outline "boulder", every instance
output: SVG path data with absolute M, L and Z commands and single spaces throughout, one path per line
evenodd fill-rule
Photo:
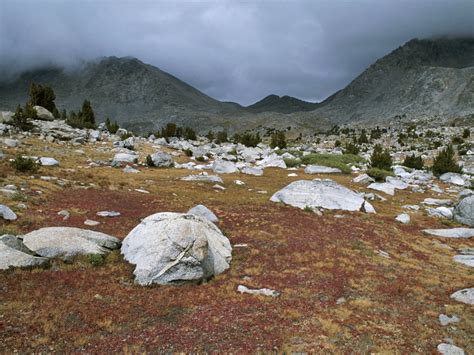
M 59 162 L 56 159 L 48 157 L 42 157 L 39 159 L 39 163 L 43 166 L 59 166 Z
M 17 215 L 8 207 L 4 205 L 0 204 L 0 217 L 1 217 L 5 220 L 13 221 L 17 219 Z
M 51 258 L 57 257 L 65 259 L 78 255 L 99 254 L 104 254 L 112 250 L 120 247 L 120 240 L 106 234 L 94 231 L 70 227 L 49 227 L 39 229 L 23 236 L 23 242 L 25 246 L 40 256 Z
M 277 153 L 272 153 L 261 160 L 257 162 L 257 165 L 263 167 L 263 168 L 272 167 L 284 168 L 286 169 L 287 167 L 282 157 L 276 154 Z
M 152 215 L 147 217 L 127 235 L 123 242 L 121 250 L 126 260 L 136 265 L 134 273 L 136 282 L 141 285 L 160 284 L 171 284 L 188 282 L 199 283 L 223 272 L 230 267 L 232 249 L 229 241 L 215 225 L 204 218 L 188 214 L 166 212 Z
M 441 199 L 425 198 L 423 202 L 422 203 L 426 205 L 433 206 L 448 206 L 452 205 L 452 201 L 448 199 Z
M 242 173 L 250 175 L 258 176 L 262 176 L 263 174 L 263 169 L 259 168 L 245 167 L 241 170 Z
M 450 208 L 442 206 L 443 207 L 431 208 L 427 208 L 427 210 L 426 210 L 429 216 L 435 217 L 446 218 L 450 219 L 454 217 L 453 216 L 452 208 Z
M 308 165 L 304 170 L 305 173 L 308 174 L 323 174 L 338 173 L 342 173 L 342 171 L 340 169 L 329 167 L 317 165 Z
M 403 224 L 408 224 L 410 221 L 410 215 L 406 214 L 407 213 L 403 213 L 399 215 L 395 218 L 398 222 L 399 222 Z
M 395 186 L 389 183 L 372 183 L 367 187 L 370 189 L 377 190 L 375 191 L 380 191 L 392 196 L 395 194 Z
M 469 195 L 471 196 L 466 197 L 459 202 L 454 209 L 453 214 L 454 219 L 458 222 L 469 226 L 474 228 L 474 195 Z
M 275 193 L 270 200 L 274 202 L 282 202 L 289 205 L 303 209 L 306 207 L 315 208 L 321 208 L 335 210 L 360 211 L 363 207 L 365 201 L 360 195 L 330 179 L 315 179 L 311 181 L 305 180 L 294 181 L 281 190 Z
M 474 255 L 457 255 L 453 257 L 453 261 L 463 264 L 470 267 L 474 267 Z
M 244 293 L 254 295 L 260 295 L 270 297 L 277 297 L 281 294 L 278 291 L 266 288 L 256 289 L 252 289 L 247 287 L 243 285 L 238 285 L 237 290 L 240 293 Z
M 5 138 L 3 141 L 4 145 L 10 148 L 14 148 L 18 147 L 20 143 L 19 141 L 15 139 Z
M 472 305 L 474 305 L 474 288 L 466 288 L 468 289 L 463 289 L 456 292 L 451 295 L 450 297 L 456 301 Z
M 463 178 L 461 174 L 455 173 L 445 173 L 440 176 L 439 179 L 444 182 L 447 183 L 459 186 L 464 186 L 466 183 L 465 179 Z
M 151 158 L 155 167 L 171 167 L 174 165 L 174 161 L 171 155 L 167 153 L 163 152 L 157 152 L 153 154 L 152 153 Z
M 440 314 L 438 318 L 440 323 L 442 326 L 446 326 L 452 323 L 457 323 L 461 320 L 456 315 L 450 316 L 444 314 Z
M 8 111 L 0 111 L 0 123 L 9 123 L 13 120 L 14 112 Z
M 210 210 L 205 206 L 201 204 L 199 204 L 192 208 L 186 213 L 198 216 L 206 219 L 214 223 L 214 222 L 218 222 L 218 219 L 216 215 Z
M 238 170 L 235 164 L 229 161 L 221 160 L 216 160 L 212 165 L 212 169 L 214 173 L 225 174 L 238 172 Z
M 41 106 L 34 106 L 33 108 L 36 110 L 37 118 L 43 120 L 49 121 L 53 121 L 55 118 L 52 113 L 48 110 Z
M 138 160 L 138 156 L 134 154 L 124 153 L 116 153 L 114 157 L 112 163 L 112 165 L 119 165 L 122 163 L 136 163 Z

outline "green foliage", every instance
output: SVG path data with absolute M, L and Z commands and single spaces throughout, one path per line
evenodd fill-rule
M 276 148 L 277 147 L 281 149 L 283 149 L 287 147 L 286 137 L 285 136 L 284 132 L 280 131 L 276 131 L 271 137 L 270 147 L 272 148 Z
M 74 111 L 70 111 L 70 114 L 66 121 L 66 123 L 75 128 L 79 128 L 81 129 L 85 128 L 94 129 L 96 128 L 95 117 L 90 101 L 84 100 L 81 111 L 76 114 Z
M 64 110 L 62 111 L 60 117 L 62 120 L 66 120 L 68 116 L 67 117 L 67 113 L 66 109 L 62 109 Z
M 33 106 L 29 103 L 26 103 L 25 106 L 24 110 L 24 114 L 25 118 L 34 119 L 38 118 L 37 117 L 37 113 Z
M 358 143 L 360 144 L 369 143 L 369 141 L 367 137 L 366 132 L 365 130 L 362 130 L 360 137 L 359 135 Z
M 380 182 L 385 180 L 387 176 L 394 176 L 393 172 L 387 170 L 375 168 L 371 168 L 367 170 L 367 174 L 371 177 L 375 179 L 376 181 Z
M 17 155 L 15 159 L 11 161 L 11 165 L 16 171 L 24 173 L 28 172 L 29 173 L 34 173 L 38 171 L 40 166 L 40 165 L 30 158 L 25 158 L 21 155 Z
M 259 134 L 258 132 L 255 134 L 249 133 L 245 133 L 241 135 L 237 134 L 235 134 L 233 138 L 234 142 L 235 143 L 239 143 L 244 145 L 248 147 L 256 147 L 260 142 L 261 144 L 261 139 Z
M 433 173 L 438 176 L 448 172 L 458 173 L 462 173 L 462 168 L 456 163 L 454 150 L 452 145 L 448 145 L 445 149 L 442 150 L 434 160 L 432 168 Z
M 461 137 L 457 136 L 456 136 L 452 138 L 452 143 L 455 144 L 463 144 L 464 142 L 464 141 Z
M 30 96 L 28 103 L 32 106 L 41 106 L 49 111 L 57 118 L 59 117 L 59 113 L 55 105 L 54 101 L 56 97 L 54 92 L 52 88 L 48 86 L 44 86 L 40 84 L 37 84 L 33 82 L 30 86 L 29 96 Z
M 371 168 L 376 168 L 384 170 L 391 170 L 392 162 L 391 155 L 390 157 L 390 152 L 387 150 L 382 150 L 382 146 L 378 143 L 374 148 L 374 150 L 371 157 Z
M 117 132 L 120 127 L 119 126 L 117 122 L 115 121 L 114 120 L 113 124 L 107 116 L 105 123 L 106 128 L 109 133 L 114 134 Z
M 188 127 L 186 127 L 185 126 L 183 135 L 184 139 L 189 140 L 196 140 L 197 137 L 195 132 L 192 128 Z
M 341 146 L 342 144 L 340 140 L 336 140 L 334 144 L 334 148 L 335 146 L 336 148 Z
M 352 164 L 362 162 L 365 160 L 361 157 L 356 155 L 348 154 L 343 155 L 325 154 L 309 154 L 301 157 L 301 162 L 304 164 L 310 165 L 310 164 L 326 166 L 340 169 L 344 173 L 350 173 L 351 171 L 348 164 Z
M 359 154 L 360 150 L 358 146 L 352 143 L 346 143 L 345 147 L 344 148 L 344 154 L 351 154 L 355 155 Z
M 192 128 L 188 127 L 182 127 L 178 126 L 174 123 L 167 123 L 166 126 L 161 128 L 160 132 L 156 132 L 154 135 L 157 137 L 165 138 L 168 142 L 168 138 L 174 137 L 179 138 L 183 138 L 189 140 L 196 140 L 197 136 L 196 137 L 196 133 Z
M 301 160 L 300 159 L 296 159 L 286 158 L 288 159 L 284 159 L 284 161 L 286 165 L 288 168 L 297 167 L 301 164 Z
M 404 160 L 402 164 L 403 166 L 414 169 L 421 170 L 424 168 L 424 164 L 423 160 L 421 156 L 415 156 L 415 154 L 410 155 L 412 156 L 407 156 Z
M 154 163 L 152 158 L 151 155 L 147 155 L 145 161 L 146 165 L 149 167 L 154 167 Z
M 18 105 L 13 116 L 13 118 L 12 125 L 17 128 L 23 131 L 30 131 L 34 126 L 30 121 L 30 120 L 20 105 Z
M 102 266 L 105 264 L 105 258 L 103 255 L 99 254 L 89 254 L 88 257 L 88 261 L 91 265 L 95 267 Z
M 303 210 L 303 211 L 312 213 L 314 212 L 313 208 L 309 206 L 305 206 Z
M 226 131 L 219 131 L 221 132 L 217 132 L 216 137 L 215 143 L 219 144 L 223 143 L 228 142 L 228 135 Z
M 211 142 L 213 142 L 215 138 L 215 136 L 213 132 L 211 131 L 209 131 L 206 136 L 207 139 Z
M 470 137 L 471 133 L 469 128 L 465 128 L 463 131 L 462 139 L 463 138 L 465 139 Z
M 189 157 L 193 156 L 193 153 L 191 149 L 186 149 L 182 152 L 186 153 L 184 154 Z
M 200 157 L 196 157 L 196 161 L 200 162 L 204 162 L 207 160 L 202 156 L 198 156 Z

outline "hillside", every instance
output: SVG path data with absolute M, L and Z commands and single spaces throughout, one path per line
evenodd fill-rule
M 377 61 L 351 82 L 348 86 L 331 97 L 331 102 L 322 102 L 323 106 L 308 114 L 303 114 L 307 121 L 323 117 L 335 123 L 367 122 L 372 123 L 381 123 L 389 121 L 398 115 L 410 118 L 452 118 L 468 116 L 474 112 L 474 39 L 452 39 L 412 40 Z

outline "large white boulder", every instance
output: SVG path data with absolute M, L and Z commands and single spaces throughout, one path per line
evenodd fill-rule
M 275 193 L 270 200 L 274 202 L 282 202 L 289 205 L 303 209 L 306 207 L 315 208 L 320 208 L 335 210 L 360 211 L 363 207 L 365 202 L 362 196 L 330 179 L 315 179 L 311 181 L 305 180 L 294 181 L 281 190 Z
M 119 248 L 120 244 L 120 240 L 116 238 L 103 233 L 84 229 L 69 227 L 47 227 L 29 233 L 23 236 L 23 242 L 25 246 L 37 254 L 41 256 L 52 258 L 57 257 L 65 259 L 78 255 L 100 254 L 104 254 L 113 249 Z
M 230 267 L 232 249 L 229 241 L 214 224 L 203 218 L 194 215 L 166 212 L 151 215 L 146 218 L 127 235 L 123 242 L 121 250 L 126 260 L 136 265 L 134 273 L 136 282 L 141 285 L 158 284 L 168 284 L 188 282 L 198 283 L 223 272 Z
M 15 267 L 31 267 L 38 266 L 47 262 L 48 258 L 36 257 L 26 253 L 22 251 L 5 244 L 0 241 L 0 270 L 4 270 Z
M 136 163 L 138 160 L 138 156 L 134 154 L 124 153 L 116 153 L 114 157 L 112 162 L 113 166 L 114 164 L 127 163 Z

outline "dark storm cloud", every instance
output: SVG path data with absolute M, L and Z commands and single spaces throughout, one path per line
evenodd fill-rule
M 474 1 L 398 0 L 280 1 L 137 1 L 0 0 L 0 58 L 2 66 L 11 73 L 47 63 L 69 65 L 100 56 L 133 56 L 173 74 L 215 98 L 240 102 L 244 104 L 251 103 L 271 93 L 294 96 L 311 101 L 321 100 L 347 84 L 372 62 L 410 39 L 446 35 L 455 36 L 474 35 Z

